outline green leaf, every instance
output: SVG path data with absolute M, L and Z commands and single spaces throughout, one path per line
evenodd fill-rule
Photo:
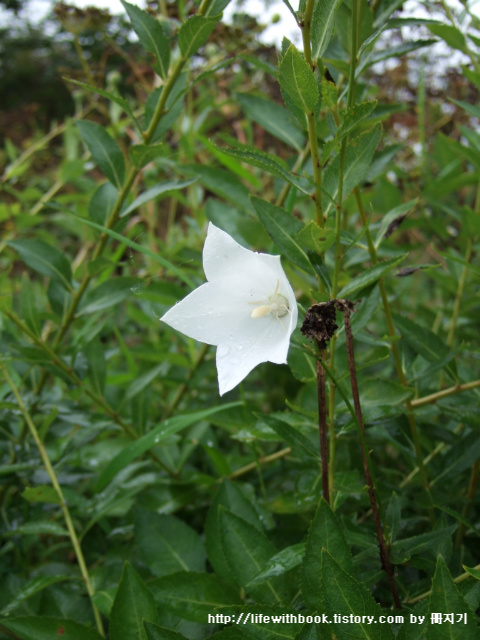
M 474 568 L 470 568 L 464 565 L 463 566 L 464 570 L 470 575 L 478 580 L 480 580 L 480 569 Z
M 284 549 L 273 556 L 265 565 L 263 570 L 251 581 L 250 585 L 261 583 L 281 575 L 300 565 L 303 560 L 305 552 L 305 543 L 298 543 Z
M 129 148 L 129 156 L 132 163 L 138 170 L 144 167 L 144 166 L 165 153 L 165 147 L 164 143 L 159 143 L 150 145 L 140 144 L 134 145 Z
M 21 494 L 22 498 L 26 500 L 31 503 L 40 502 L 38 503 L 60 504 L 61 502 L 59 497 L 56 491 L 52 486 L 46 485 L 38 485 L 34 487 L 27 487 Z
M 380 123 L 372 129 L 361 134 L 355 138 L 349 140 L 345 156 L 342 197 L 345 199 L 353 189 L 364 179 L 372 160 L 374 152 L 380 141 L 382 133 L 382 129 Z M 326 193 L 323 198 L 323 204 L 324 216 L 327 216 L 338 198 L 339 173 L 341 168 L 341 158 L 338 154 L 333 161 L 328 166 L 324 174 L 323 187 Z
M 145 564 L 155 576 L 161 577 L 181 571 L 205 572 L 205 563 L 206 557 L 203 543 L 197 532 L 181 520 L 171 515 L 162 515 L 142 509 L 136 511 L 135 522 L 135 537 L 140 556 Z
M 181 165 L 179 170 L 198 179 L 204 187 L 224 199 L 231 202 L 236 206 L 250 212 L 252 209 L 249 198 L 249 191 L 241 181 L 230 173 L 220 168 L 197 164 Z
M 393 491 L 387 508 L 386 515 L 386 524 L 387 524 L 390 536 L 390 540 L 393 542 L 396 538 L 401 526 L 401 504 L 397 494 L 395 491 Z
M 7 244 L 18 252 L 26 264 L 32 269 L 42 274 L 50 277 L 63 287 L 66 291 L 73 292 L 72 282 L 72 274 L 69 261 L 63 253 L 58 249 L 39 240 L 22 239 L 9 241 Z
M 167 78 L 170 58 L 170 49 L 169 42 L 159 22 L 152 16 L 148 13 L 129 3 L 124 0 L 121 0 L 124 7 L 129 17 L 133 27 L 140 41 L 144 48 L 155 56 L 159 75 L 163 78 Z
M 237 99 L 248 117 L 256 122 L 268 132 L 300 152 L 303 150 L 305 139 L 302 132 L 286 108 L 265 98 L 244 93 L 246 94 L 236 94 Z
M 289 46 L 279 65 L 279 81 L 281 90 L 283 96 L 288 98 L 295 106 L 306 114 L 313 114 L 317 106 L 319 99 L 319 91 L 315 76 L 310 67 L 303 57 L 293 44 Z
M 252 196 L 251 201 L 257 213 L 259 218 L 269 235 L 285 256 L 289 260 L 311 274 L 315 273 L 307 255 L 300 243 L 296 240 L 295 235 L 302 230 L 303 224 L 296 218 L 283 209 L 266 201 L 256 197 Z
M 106 379 L 106 371 L 105 348 L 98 336 L 85 347 L 84 351 L 88 364 L 90 381 L 96 393 L 101 396 L 104 392 Z M 116 281 L 109 281 L 109 285 Z
M 408 254 L 405 254 L 386 260 L 366 269 L 359 275 L 351 280 L 338 294 L 339 299 L 350 295 L 355 292 L 365 288 L 370 285 L 376 282 L 390 272 L 394 268 L 400 264 L 406 258 Z
M 187 638 L 180 633 L 176 631 L 145 621 L 144 625 L 147 635 L 147 640 L 187 640 Z
M 427 533 L 414 536 L 408 538 L 395 541 L 392 546 L 392 561 L 396 564 L 401 564 L 408 561 L 414 555 L 419 555 L 427 553 L 431 554 L 437 545 L 449 539 L 456 530 L 458 525 L 455 524 L 448 527 L 434 530 Z
M 148 640 L 142 621 L 157 622 L 158 616 L 156 604 L 150 591 L 131 565 L 127 562 L 124 566 L 122 575 L 112 609 L 110 620 L 110 640 Z
M 375 248 L 379 247 L 384 237 L 388 237 L 401 223 L 411 209 L 418 203 L 418 199 L 414 199 L 398 206 L 391 210 L 382 218 L 375 242 Z
M 97 631 L 72 620 L 68 620 L 57 618 L 30 616 L 11 619 L 3 619 L 1 624 L 10 631 L 23 640 L 50 640 L 60 638 L 63 640 L 104 640 Z M 127 640 L 126 636 L 123 640 Z
M 94 228 L 99 230 L 117 240 L 124 245 L 134 249 L 145 255 L 147 255 L 153 260 L 161 265 L 173 273 L 191 289 L 195 289 L 195 285 L 192 280 L 185 275 L 182 270 L 177 267 L 161 256 L 129 239 L 114 231 L 94 222 L 71 213 L 71 215 L 80 221 Z
M 393 630 L 386 624 L 369 624 L 367 616 L 371 616 L 376 622 L 384 612 L 363 584 L 343 570 L 327 550 L 322 549 L 321 579 L 325 587 L 323 591 L 325 598 L 325 611 L 332 621 L 330 628 L 339 640 L 345 640 L 353 638 L 360 638 L 364 640 L 394 640 Z M 349 623 L 345 624 L 334 617 L 335 613 L 339 616 L 348 616 Z M 359 616 L 361 621 L 350 620 L 350 615 Z
M 29 522 L 26 522 L 13 529 L 3 532 L 3 535 L 7 537 L 21 535 L 32 535 L 39 536 L 37 535 L 59 536 L 61 537 L 68 536 L 68 532 L 66 528 L 58 523 L 46 520 L 33 520 Z M 34 500 L 29 501 L 34 503 Z M 44 502 L 43 500 L 37 502 Z
M 140 376 L 136 376 L 132 383 L 129 386 L 125 394 L 125 400 L 131 400 L 147 387 L 149 387 L 155 378 L 159 376 L 164 370 L 164 363 L 162 363 L 148 370 Z
M 21 278 L 21 284 L 19 294 L 19 298 L 20 316 L 25 323 L 36 336 L 40 336 L 41 330 L 40 314 L 37 302 L 36 289 L 34 285 L 30 280 L 28 273 L 24 272 Z
M 451 102 L 453 102 L 464 109 L 471 115 L 476 118 L 480 118 L 480 107 L 475 105 L 470 104 L 463 101 L 456 100 L 452 98 L 450 98 Z
M 123 154 L 117 143 L 107 132 L 101 125 L 90 121 L 82 120 L 75 120 L 76 124 L 85 143 L 89 149 L 96 164 L 112 184 L 121 189 L 123 185 L 125 172 L 125 163 Z
M 67 81 L 90 91 L 96 93 L 113 102 L 120 106 L 130 117 L 139 131 L 142 131 L 130 105 L 127 100 L 118 95 L 91 85 L 75 80 L 68 78 Z
M 161 183 L 149 189 L 136 198 L 132 204 L 122 211 L 120 217 L 124 217 L 131 213 L 141 206 L 159 197 L 187 187 L 194 183 L 196 178 L 188 180 L 174 180 Z
M 214 0 L 214 1 L 210 3 L 207 9 L 206 13 L 207 17 L 209 15 L 216 15 L 222 12 L 230 2 L 232 0 Z
M 107 280 L 91 291 L 83 300 L 76 315 L 78 316 L 92 313 L 112 307 L 118 304 L 127 298 L 131 294 L 133 289 L 138 286 L 139 282 L 137 279 L 128 277 L 118 277 L 112 280 Z
M 201 623 L 205 623 L 208 618 L 208 614 L 223 607 L 241 602 L 240 594 L 228 585 L 221 582 L 216 575 L 209 573 L 196 573 L 184 571 L 159 578 L 150 583 L 150 587 L 157 603 L 164 609 L 183 619 Z
M 225 154 L 256 167 L 284 180 L 297 188 L 306 195 L 310 195 L 312 191 L 309 181 L 294 175 L 283 162 L 275 156 L 248 146 L 239 144 L 238 148 L 232 149 L 232 148 L 216 146 L 219 151 Z
M 88 208 L 89 216 L 94 222 L 101 225 L 105 224 L 109 216 L 113 210 L 118 197 L 118 189 L 108 181 L 103 184 L 101 184 L 91 197 Z
M 343 0 L 317 0 L 314 7 L 311 26 L 312 54 L 312 59 L 315 60 L 322 57 L 327 49 L 330 42 L 334 27 L 336 13 Z
M 419 325 L 409 318 L 395 314 L 394 320 L 397 330 L 401 333 L 402 337 L 414 350 L 418 354 L 422 356 L 425 360 L 434 364 L 440 362 L 449 356 L 450 350 L 437 334 L 426 328 Z M 454 380 L 456 371 L 455 363 L 450 363 L 445 367 L 447 372 Z
M 265 534 L 249 523 L 224 508 L 220 507 L 219 513 L 220 517 L 223 553 L 230 568 L 235 582 L 254 597 L 261 597 L 266 603 L 282 603 L 286 595 L 284 587 L 284 576 L 266 581 L 264 585 L 247 586 L 264 568 L 266 564 L 276 553 L 276 549 Z
M 428 39 L 424 40 L 418 40 L 410 42 L 404 42 L 399 45 L 389 47 L 382 50 L 374 50 L 374 52 L 362 59 L 360 64 L 357 68 L 356 73 L 356 77 L 358 77 L 369 67 L 379 62 L 393 58 L 401 58 L 412 52 L 422 48 L 428 47 L 439 41 L 435 39 Z
M 242 633 L 252 640 L 293 640 L 301 628 L 303 623 L 297 620 L 298 614 L 298 610 L 284 606 L 260 604 L 246 604 L 229 607 L 225 611 L 227 615 L 231 615 L 237 626 L 241 625 Z M 282 616 L 288 615 L 292 616 L 288 622 Z
M 309 439 L 298 430 L 286 422 L 272 416 L 265 415 L 263 418 L 267 425 L 273 429 L 287 444 L 293 448 L 298 448 L 306 455 L 310 458 L 318 462 L 320 457 L 318 452 Z
M 351 108 L 346 110 L 342 115 L 342 121 L 340 126 L 337 131 L 336 136 L 339 140 L 349 133 L 361 122 L 369 116 L 373 112 L 377 105 L 377 100 L 375 100 L 354 104 Z
M 431 32 L 436 36 L 442 38 L 451 48 L 459 50 L 466 53 L 468 49 L 465 36 L 459 29 L 454 26 L 446 24 L 431 24 L 427 26 Z
M 244 495 L 240 489 L 235 483 L 225 480 L 220 487 L 210 506 L 207 516 L 205 528 L 205 539 L 208 558 L 216 573 L 223 581 L 230 582 L 234 582 L 230 567 L 227 563 L 222 547 L 222 524 L 220 520 L 220 510 L 226 509 L 234 513 L 260 530 L 262 529 L 258 514 L 251 503 Z
M 53 584 L 64 581 L 71 580 L 71 576 L 65 575 L 48 575 L 44 576 L 39 576 L 35 577 L 22 586 L 13 599 L 0 611 L 0 615 L 7 616 L 25 601 L 34 595 L 42 591 Z M 65 530 L 63 535 L 69 535 Z
M 172 418 L 165 420 L 158 426 L 148 433 L 123 449 L 113 458 L 102 472 L 98 480 L 96 487 L 96 492 L 100 491 L 123 469 L 135 459 L 171 435 L 180 431 L 185 428 L 218 412 L 241 405 L 241 402 L 235 402 L 209 408 L 209 409 L 198 411 L 185 415 L 176 416 Z
M 181 73 L 175 83 L 167 98 L 164 112 L 159 121 L 150 143 L 155 142 L 161 138 L 171 130 L 172 126 L 177 120 L 183 108 L 184 98 L 186 91 L 187 77 L 187 73 Z M 149 95 L 145 104 L 145 113 L 144 124 L 145 130 L 150 125 L 154 116 L 165 85 L 152 91 Z
M 344 534 L 337 517 L 325 500 L 321 499 L 320 503 L 310 527 L 307 538 L 303 563 L 303 593 L 306 606 L 313 610 L 321 611 L 323 607 L 326 585 L 322 584 L 321 570 L 322 566 L 322 550 L 326 550 L 332 555 L 336 557 L 341 567 L 350 574 L 352 567 L 351 552 L 345 541 Z
M 335 242 L 335 230 L 327 227 L 321 228 L 314 222 L 310 221 L 298 232 L 295 234 L 295 238 L 301 246 L 302 246 L 306 249 L 319 253 L 323 253 L 329 249 Z
M 209 17 L 195 15 L 185 21 L 180 28 L 178 34 L 178 43 L 183 57 L 188 58 L 195 54 L 198 49 L 203 46 L 214 29 L 216 25 L 221 18 L 221 15 Z
M 475 640 L 478 636 L 478 628 L 475 620 L 475 616 L 460 593 L 451 576 L 443 557 L 438 555 L 436 569 L 429 598 L 429 613 L 430 623 L 427 629 L 427 640 Z M 440 615 L 441 624 L 433 624 L 431 617 L 434 614 Z M 453 613 L 454 622 L 444 621 L 444 616 L 448 613 Z M 465 612 L 467 617 L 467 624 L 464 623 L 463 618 Z M 460 616 L 460 622 L 457 621 Z
M 324 77 L 322 77 L 321 86 L 322 104 L 326 107 L 332 110 L 336 109 L 338 98 L 338 93 L 336 85 L 332 82 L 328 80 Z

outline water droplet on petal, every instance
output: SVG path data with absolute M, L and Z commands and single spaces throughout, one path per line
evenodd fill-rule
M 228 355 L 230 351 L 230 346 L 228 345 L 222 344 L 218 346 L 218 348 L 217 352 L 219 357 L 224 357 Z

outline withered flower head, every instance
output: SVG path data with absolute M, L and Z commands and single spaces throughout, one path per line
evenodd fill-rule
M 338 326 L 335 321 L 336 319 L 336 301 L 330 299 L 330 301 L 312 305 L 308 310 L 301 328 L 301 333 L 312 340 L 316 339 L 321 350 L 325 349 L 327 343 L 334 334 Z

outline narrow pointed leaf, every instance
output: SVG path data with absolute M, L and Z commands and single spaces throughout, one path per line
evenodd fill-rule
M 287 96 L 298 109 L 302 110 L 305 114 L 314 113 L 319 99 L 319 92 L 316 79 L 310 67 L 303 57 L 294 45 L 290 45 L 287 51 L 283 57 L 279 66 L 279 79 L 282 95 Z
M 15 637 L 24 640 L 49 640 L 60 638 L 63 640 L 103 640 L 97 631 L 84 625 L 72 620 L 58 618 L 30 616 L 7 619 L 2 619 L 2 625 L 11 632 L 15 634 Z
M 252 197 L 251 201 L 261 221 L 271 238 L 288 259 L 309 273 L 314 273 L 313 268 L 307 255 L 300 243 L 296 239 L 294 235 L 303 229 L 303 224 L 282 208 L 256 197 Z
M 138 457 L 169 436 L 187 427 L 196 422 L 204 419 L 220 411 L 240 405 L 240 402 L 236 402 L 214 407 L 201 411 L 197 411 L 186 415 L 173 417 L 164 421 L 154 429 L 125 448 L 113 458 L 101 474 L 97 483 L 96 492 L 101 491 L 117 474 L 121 470 Z
M 125 563 L 124 569 L 111 611 L 110 624 L 110 640 L 147 640 L 143 622 L 146 621 L 157 623 L 158 615 L 156 603 L 150 591 L 138 574 L 129 563 Z
M 144 48 L 155 56 L 159 73 L 162 78 L 166 78 L 168 73 L 170 54 L 170 49 L 169 42 L 159 22 L 153 16 L 134 5 L 122 0 L 122 3 L 129 17 L 133 27 L 140 41 Z
M 72 276 L 70 264 L 65 255 L 58 249 L 39 240 L 27 239 L 20 239 L 8 242 L 8 245 L 17 251 L 28 266 L 39 273 L 50 277 L 63 287 L 67 291 L 72 291 Z
M 443 557 L 439 555 L 437 559 L 436 571 L 432 583 L 432 587 L 429 599 L 429 608 L 430 620 L 433 614 L 441 614 L 442 624 L 434 624 L 430 621 L 427 632 L 427 640 L 475 640 L 478 636 L 478 628 L 475 620 L 475 616 L 460 593 L 453 580 Z M 454 622 L 443 620 L 443 616 L 448 613 L 453 613 Z M 466 613 L 467 620 L 466 625 L 463 619 L 463 613 Z M 457 621 L 460 616 L 460 622 Z
M 343 297 L 348 296 L 355 292 L 360 290 L 376 282 L 381 278 L 382 278 L 405 259 L 408 254 L 404 254 L 394 258 L 383 261 L 365 270 L 359 275 L 351 280 L 338 294 L 338 297 Z
M 315 60 L 323 56 L 330 42 L 334 27 L 336 13 L 343 0 L 320 0 L 315 3 L 312 19 L 311 31 L 312 47 L 312 59 Z
M 120 148 L 116 142 L 106 131 L 101 125 L 90 121 L 82 120 L 77 120 L 76 124 L 85 143 L 89 149 L 96 164 L 113 185 L 120 189 L 123 185 L 125 172 L 125 163 L 123 154 Z
M 190 18 L 183 23 L 178 33 L 178 43 L 183 57 L 188 58 L 195 54 L 198 49 L 205 43 L 220 19 L 221 15 L 208 17 L 197 15 Z
M 226 606 L 241 602 L 239 591 L 220 581 L 217 576 L 211 573 L 196 573 L 188 571 L 183 571 L 157 579 L 150 583 L 150 587 L 157 603 L 164 609 L 181 618 L 195 622 L 204 623 L 208 618 L 208 614 L 221 609 Z
M 382 608 L 374 599 L 365 586 L 348 573 L 342 569 L 329 552 L 323 549 L 322 556 L 321 578 L 324 585 L 325 611 L 332 618 L 331 629 L 339 640 L 345 640 L 352 638 L 360 638 L 364 640 L 394 640 L 394 634 L 389 624 L 373 624 L 368 622 L 367 616 L 371 616 L 376 622 L 383 613 Z M 360 618 L 360 622 L 349 621 L 348 625 L 341 622 L 335 622 L 334 614 L 341 616 L 354 616 Z

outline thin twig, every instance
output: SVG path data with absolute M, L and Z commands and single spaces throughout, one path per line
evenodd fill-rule
M 376 530 L 382 564 L 388 578 L 394 602 L 397 609 L 401 609 L 401 602 L 398 593 L 394 577 L 393 568 L 390 561 L 387 547 L 384 537 L 378 507 L 376 495 L 376 489 L 370 471 L 363 442 L 361 442 L 361 450 L 365 477 L 367 484 L 371 508 Z M 346 301 L 337 301 L 337 308 L 344 312 L 345 328 L 345 335 L 352 393 L 355 411 L 364 439 L 366 435 L 363 420 L 357 381 L 354 355 L 353 338 L 350 316 L 350 304 Z
M 325 371 L 320 361 L 317 359 L 317 382 L 318 404 L 319 430 L 321 464 L 322 484 L 323 497 L 327 503 L 330 503 L 329 480 L 328 442 L 327 437 L 327 409 L 326 386 L 326 380 Z
M 51 482 L 58 497 L 59 502 L 80 570 L 86 589 L 91 601 L 91 604 L 98 631 L 103 638 L 105 636 L 101 616 L 93 600 L 94 592 L 79 540 L 75 530 L 71 516 L 58 480 L 45 448 L 31 417 L 24 404 L 20 394 L 5 365 L 1 365 L 6 380 L 10 387 L 16 399 L 20 410 L 27 424 L 41 456 L 46 470 Z

